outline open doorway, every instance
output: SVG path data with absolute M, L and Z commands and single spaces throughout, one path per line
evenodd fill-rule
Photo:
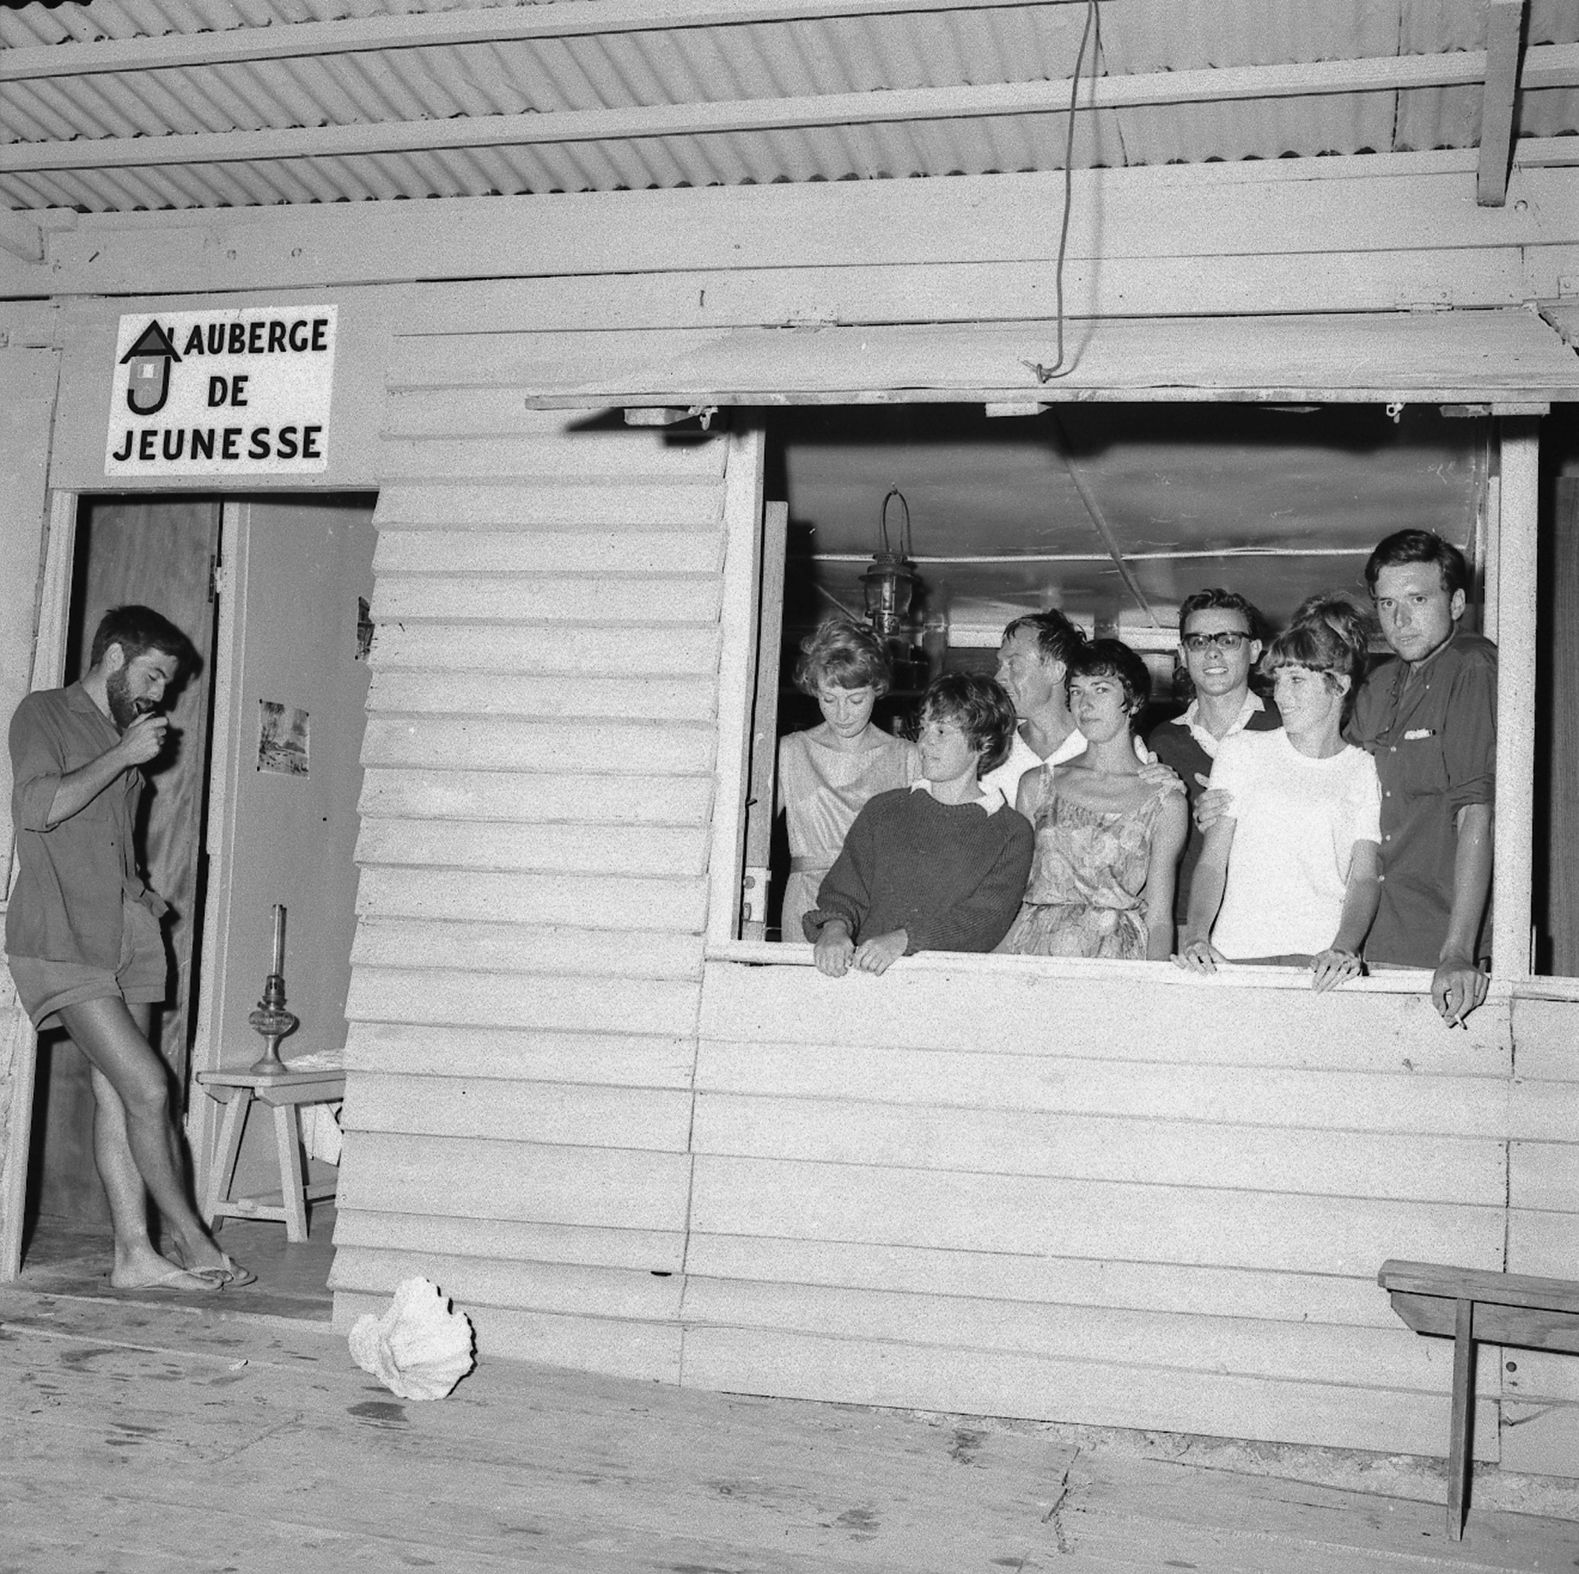
M 301 1026 L 281 1045 L 285 1057 L 331 1054 L 343 1045 L 356 885 L 354 860 L 371 629 L 373 497 L 286 495 L 228 499 L 146 496 L 81 500 L 73 535 L 73 590 L 65 677 L 71 682 L 86 665 L 86 643 L 104 608 L 131 600 L 153 604 L 190 634 L 202 660 L 171 718 L 181 737 L 176 757 L 151 775 L 142 848 L 151 884 L 170 902 L 171 983 L 155 1026 L 183 1110 L 201 1203 L 224 1109 L 203 1085 L 202 1074 L 247 1066 L 264 1047 L 248 1023 L 271 962 L 271 914 L 276 903 L 289 912 L 286 997 Z M 41 1040 L 35 1090 L 22 1275 L 37 1286 L 92 1294 L 104 1286 L 109 1244 L 108 1215 L 91 1157 L 92 1102 L 82 1056 L 66 1039 Z M 216 1221 L 225 1249 L 260 1275 L 237 1308 L 327 1319 L 334 1215 L 332 1199 L 310 1208 L 308 1240 L 289 1243 L 281 1222 L 242 1216 Z M 269 1111 L 253 1106 L 228 1194 L 268 1207 L 281 1201 L 281 1162 Z M 307 1176 L 316 1190 L 333 1189 L 336 1130 L 324 1111 L 308 1127 Z

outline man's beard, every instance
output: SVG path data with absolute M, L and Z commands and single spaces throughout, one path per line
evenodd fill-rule
M 129 683 L 123 670 L 108 675 L 106 679 L 106 692 L 112 720 L 120 732 L 124 733 L 138 716 L 154 708 L 151 703 L 143 700 L 134 700 L 129 693 Z

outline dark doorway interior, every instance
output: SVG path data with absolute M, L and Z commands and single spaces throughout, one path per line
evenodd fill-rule
M 212 590 L 221 505 L 213 498 L 112 497 L 84 500 L 79 510 L 65 682 L 75 681 L 88 666 L 91 641 L 102 614 L 112 606 L 138 602 L 155 607 L 187 633 L 201 658 L 197 670 L 187 676 L 170 709 L 177 742 L 149 771 L 141 840 L 150 884 L 171 904 L 166 928 L 174 963 L 171 987 L 153 1022 L 156 1044 L 170 1067 L 174 1087 L 184 1091 L 196 1001 L 194 960 L 199 954 L 203 896 L 202 823 L 209 758 L 212 653 L 216 608 Z M 42 1221 L 47 1227 L 96 1232 L 108 1227 L 108 1211 L 92 1157 L 93 1100 L 84 1057 L 57 1031 L 39 1040 L 24 1252 Z

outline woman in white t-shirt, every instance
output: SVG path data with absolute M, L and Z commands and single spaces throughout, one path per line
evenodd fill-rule
M 1222 961 L 1309 965 L 1316 990 L 1328 989 L 1361 973 L 1360 950 L 1379 903 L 1380 785 L 1370 755 L 1344 742 L 1340 731 L 1365 663 L 1364 625 L 1348 602 L 1333 597 L 1308 602 L 1263 658 L 1262 671 L 1271 677 L 1284 726 L 1272 732 L 1241 732 L 1222 741 L 1209 784 L 1232 795 L 1226 814 L 1207 830 L 1176 961 L 1188 969 L 1209 974 Z

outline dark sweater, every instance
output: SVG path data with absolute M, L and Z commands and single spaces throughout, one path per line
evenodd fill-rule
M 819 888 L 817 907 L 802 920 L 806 939 L 815 942 L 826 922 L 844 918 L 855 942 L 903 928 L 908 936 L 907 955 L 923 950 L 991 952 L 1008 930 L 1021 905 L 1032 861 L 1033 835 L 1029 821 L 1006 805 L 989 815 L 979 804 L 944 805 L 923 788 L 890 790 L 875 796 L 859 811 L 838 858 Z

